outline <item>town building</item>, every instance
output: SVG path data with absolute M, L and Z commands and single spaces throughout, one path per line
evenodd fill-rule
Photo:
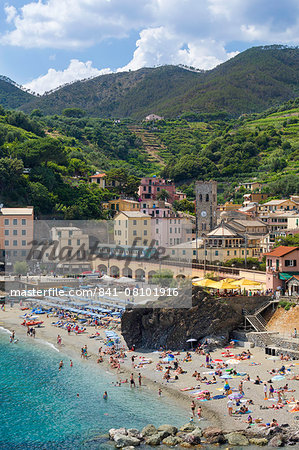
M 23 208 L 10 208 L 2 207 L 0 213 L 0 247 L 2 256 L 5 256 L 7 265 L 11 265 L 14 261 L 25 261 L 30 250 L 31 250 L 34 232 L 34 209 L 31 205 Z
M 147 246 L 151 244 L 151 216 L 139 211 L 122 211 L 117 214 L 114 219 L 114 241 L 116 245 L 127 246 Z
M 50 231 L 50 241 L 52 243 L 44 254 L 42 263 L 47 266 L 48 270 L 58 273 L 69 274 L 77 274 L 81 273 L 85 270 L 90 270 L 91 265 L 88 260 L 89 244 L 89 235 L 83 232 L 80 228 L 72 226 L 60 226 L 56 227 L 52 227 Z
M 161 200 L 166 200 L 172 204 L 175 198 L 175 194 L 176 190 L 175 185 L 171 180 L 167 180 L 157 177 L 143 177 L 141 181 L 138 192 L 138 194 L 140 201 L 149 200 L 149 199 L 153 200 L 157 200 L 157 198 L 163 189 L 168 193 L 167 198 Z
M 196 203 L 197 225 L 198 235 L 212 230 L 216 226 L 217 222 L 217 182 L 213 181 L 196 181 L 195 187 Z
M 299 205 L 295 202 L 289 199 L 274 199 L 276 200 L 271 200 L 263 204 L 260 204 L 258 209 L 260 214 L 264 212 L 269 213 L 278 211 L 282 212 L 283 211 L 297 210 Z
M 134 200 L 118 198 L 118 199 L 108 201 L 110 202 L 103 203 L 103 208 L 106 209 L 111 210 L 112 214 L 116 214 L 117 212 L 124 211 L 139 211 L 140 209 L 140 202 Z
M 145 121 L 156 121 L 163 120 L 164 118 L 158 115 L 155 114 L 151 114 L 145 117 Z
M 237 190 L 238 190 L 242 187 L 253 192 L 260 191 L 261 191 L 262 187 L 263 187 L 263 183 L 255 181 L 253 182 L 248 182 L 240 184 L 236 189 Z
M 275 291 L 278 289 L 282 290 L 286 290 L 286 281 L 291 278 L 295 275 L 299 275 L 299 247 L 284 246 L 280 246 L 270 251 L 272 252 L 265 253 L 266 257 L 266 288 Z
M 243 206 L 246 206 L 251 203 L 259 203 L 266 200 L 270 197 L 270 194 L 259 192 L 252 192 L 243 195 Z
M 96 173 L 88 178 L 89 182 L 92 183 L 96 183 L 100 188 L 105 189 L 106 187 L 106 173 Z

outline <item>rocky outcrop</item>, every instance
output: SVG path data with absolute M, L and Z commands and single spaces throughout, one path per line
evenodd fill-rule
M 209 336 L 210 341 L 220 345 L 227 340 L 230 332 L 243 323 L 242 308 L 252 312 L 260 304 L 265 301 L 265 297 L 237 297 L 218 299 L 210 296 L 200 288 L 194 288 L 192 296 L 192 306 L 190 306 L 190 296 L 188 291 L 173 299 L 159 301 L 160 308 L 154 308 L 152 303 L 147 303 L 145 307 L 125 311 L 122 317 L 121 328 L 124 339 L 129 347 L 146 348 L 151 349 L 163 346 L 174 349 L 190 348 L 186 341 L 190 338 L 200 340 Z
M 110 429 L 109 434 L 110 440 L 114 441 L 115 447 L 131 449 L 141 445 L 151 446 L 153 447 L 161 445 L 171 447 L 193 448 L 202 445 L 206 448 L 221 444 L 226 444 L 232 447 L 242 448 L 249 445 L 260 446 L 266 446 L 276 448 L 287 445 L 296 446 L 299 441 L 299 436 L 298 427 L 293 428 L 286 424 L 279 427 L 275 427 L 263 429 L 251 429 L 227 432 L 217 427 L 209 427 L 203 430 L 191 423 L 182 426 L 179 430 L 175 427 L 170 425 L 162 425 L 157 428 L 152 425 L 148 425 L 141 430 L 120 428 L 118 429 Z M 103 437 L 99 437 L 99 442 L 101 441 Z M 92 440 L 97 442 L 97 439 Z

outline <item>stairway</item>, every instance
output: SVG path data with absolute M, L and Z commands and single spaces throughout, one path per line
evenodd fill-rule
M 245 317 L 246 319 L 254 329 L 255 331 L 260 332 L 266 332 L 266 329 L 264 325 L 259 319 L 256 315 L 252 314 L 254 315 L 246 315 Z

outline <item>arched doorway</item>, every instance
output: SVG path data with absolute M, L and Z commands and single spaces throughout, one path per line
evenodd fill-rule
M 139 281 L 144 281 L 145 279 L 145 271 L 142 269 L 137 269 L 135 273 L 135 279 Z
M 103 274 L 107 274 L 107 266 L 103 264 L 100 264 L 98 267 L 98 271 Z
M 115 277 L 119 277 L 119 272 L 120 274 L 119 268 L 116 266 L 111 266 L 110 271 L 110 276 Z
M 124 268 L 123 268 L 122 272 L 122 276 L 131 278 L 133 277 L 133 273 L 131 268 L 127 267 L 126 267 Z

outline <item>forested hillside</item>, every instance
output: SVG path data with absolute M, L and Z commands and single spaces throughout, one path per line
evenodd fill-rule
M 119 192 L 102 190 L 95 184 L 88 183 L 88 176 L 93 174 L 98 170 L 105 170 L 112 178 L 120 182 L 124 193 L 134 195 L 139 184 L 139 176 L 153 173 L 158 168 L 155 164 L 148 161 L 147 156 L 135 135 L 130 132 L 124 124 L 119 124 L 112 121 L 84 117 L 76 110 L 66 110 L 61 117 L 39 117 L 35 111 L 30 117 L 21 112 L 9 111 L 0 108 L 0 144 L 1 148 L 0 167 L 0 202 L 7 206 L 33 205 L 39 217 L 53 217 L 73 219 L 103 218 L 102 202 L 115 197 Z
M 21 106 L 22 111 L 29 112 L 38 108 L 45 114 L 60 114 L 65 107 L 80 107 L 87 111 L 88 115 L 107 118 L 113 117 L 141 119 L 150 113 L 155 113 L 172 119 L 185 112 L 217 112 L 222 109 L 232 117 L 236 117 L 241 114 L 261 111 L 271 106 L 276 105 L 299 95 L 299 49 L 276 46 L 251 48 L 213 69 L 205 72 L 196 72 L 173 66 L 167 66 L 141 69 L 137 71 L 105 75 L 89 80 L 77 82 L 59 89 L 41 97 L 32 97 Z

